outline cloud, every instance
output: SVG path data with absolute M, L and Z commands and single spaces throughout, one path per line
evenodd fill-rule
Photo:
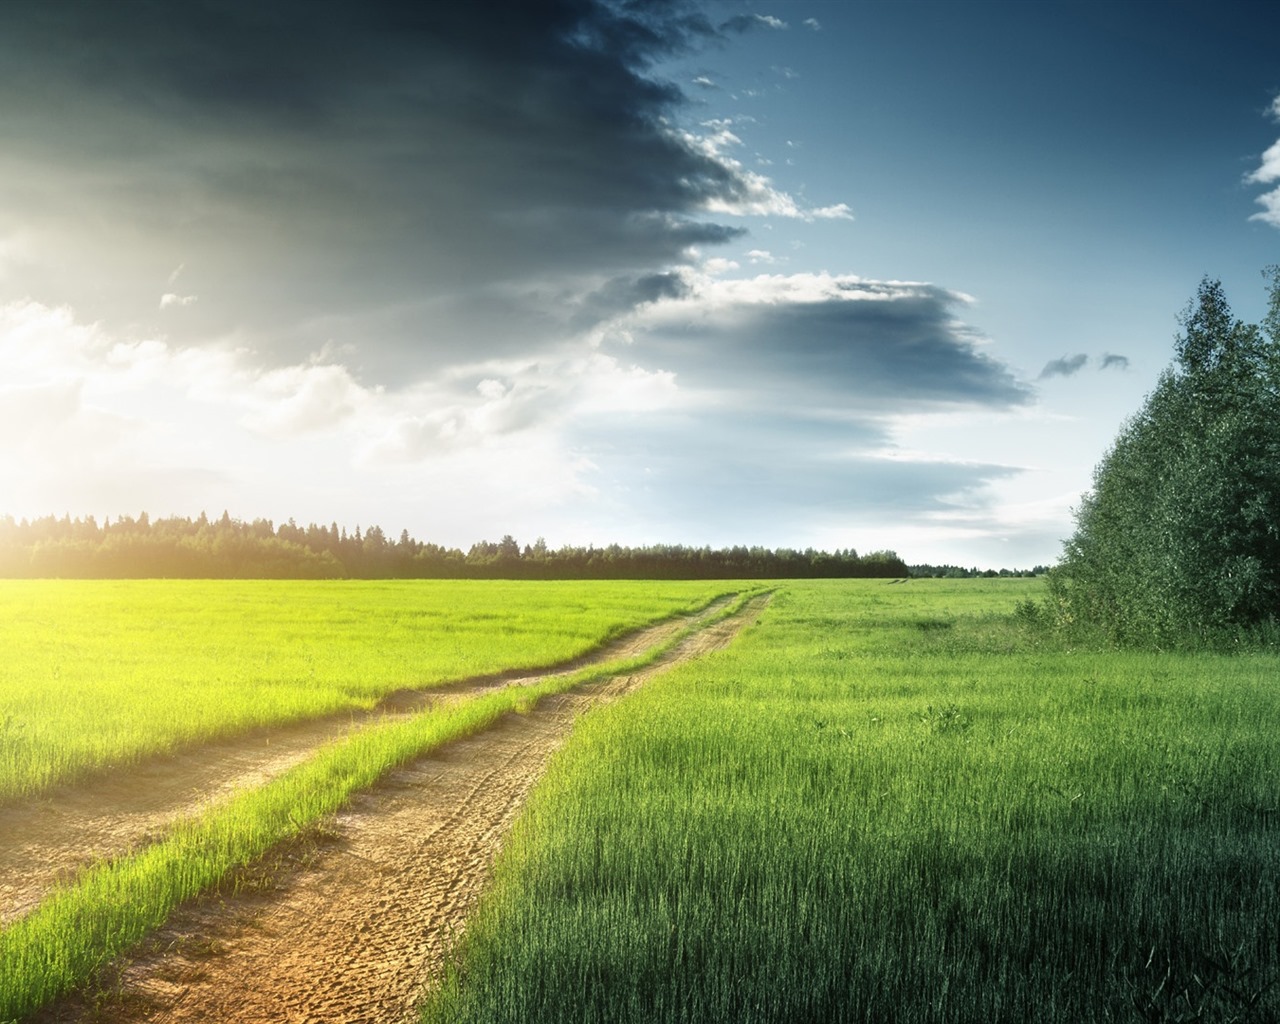
M 853 220 L 854 216 L 848 205 L 844 203 L 839 203 L 830 206 L 815 208 L 807 211 L 807 219 L 840 219 Z
M 176 348 L 157 339 L 117 337 L 67 311 L 25 301 L 0 306 L 0 431 L 8 440 L 0 449 L 0 508 L 15 515 L 43 515 L 54 509 L 115 515 L 125 511 L 194 514 L 240 504 L 246 516 L 386 523 L 389 516 L 411 516 L 415 532 L 459 544 L 509 529 L 525 501 L 530 509 L 549 509 L 589 499 L 591 467 L 559 439 L 565 418 L 607 410 L 612 415 L 633 415 L 671 407 L 675 400 L 671 376 L 623 366 L 600 353 L 543 363 L 493 364 L 395 390 L 364 386 L 341 363 L 321 362 L 270 367 L 248 350 L 231 348 Z
M 813 31 L 821 31 L 822 27 L 818 19 L 810 17 L 805 19 L 802 24 Z
M 577 300 L 579 308 L 571 323 L 576 330 L 585 331 L 602 321 L 666 298 L 680 298 L 689 292 L 689 285 L 684 275 L 676 270 L 637 277 L 624 276 L 610 279 L 591 292 Z
M 1016 475 L 1017 468 L 928 458 L 911 459 L 894 456 L 886 424 L 815 419 L 799 411 L 725 409 L 692 416 L 678 409 L 640 418 L 587 418 L 577 425 L 575 444 L 598 469 L 594 477 L 602 494 L 613 496 L 615 521 L 631 535 L 650 539 L 719 544 L 741 543 L 743 538 L 795 538 L 794 524 L 848 538 L 855 527 L 891 517 L 902 523 L 989 504 L 983 493 L 990 483 Z
M 1004 408 L 1029 402 L 1031 390 L 983 348 L 982 338 L 956 315 L 969 303 L 967 297 L 931 284 L 869 280 L 849 275 L 797 274 L 694 281 L 686 295 L 658 301 L 624 320 L 627 356 L 642 364 L 674 371 L 684 386 L 734 393 L 741 401 L 872 415 L 957 405 Z
M 617 319 L 598 349 L 460 364 L 433 379 L 390 389 L 363 384 L 336 358 L 273 367 L 244 347 L 177 348 L 157 338 L 121 338 L 61 310 L 26 302 L 0 307 L 0 358 L 8 370 L 0 391 L 0 432 L 22 441 L 0 451 L 0 506 L 21 516 L 61 508 L 102 513 L 218 510 L 250 495 L 246 516 L 408 524 L 416 534 L 456 544 L 515 530 L 547 533 L 550 516 L 576 541 L 624 536 L 689 540 L 709 528 L 700 520 L 714 513 L 715 543 L 754 538 L 787 543 L 796 522 L 866 516 L 886 507 L 907 518 L 970 502 L 1013 469 L 895 453 L 893 419 L 905 410 L 939 407 L 1000 408 L 1026 400 L 1027 393 L 954 316 L 964 297 L 925 285 L 796 275 L 731 282 L 702 277 L 624 281 L 617 288 L 644 294 L 648 302 Z
M 686 541 L 698 515 L 717 512 L 727 540 L 786 541 L 798 521 L 827 516 L 836 524 L 886 506 L 904 518 L 977 503 L 986 487 L 1015 469 L 895 451 L 895 422 L 913 411 L 1007 409 L 1029 403 L 1032 393 L 967 322 L 970 299 L 939 285 L 821 273 L 728 278 L 740 266 L 707 251 L 737 240 L 753 264 L 780 259 L 743 241 L 742 217 L 851 220 L 846 203 L 809 203 L 741 164 L 732 121 L 690 122 L 697 106 L 653 73 L 656 62 L 718 38 L 694 6 L 561 0 L 530 4 L 339 4 L 318 19 L 302 0 L 256 7 L 193 2 L 174 10 L 143 0 L 129 4 L 0 5 L 0 175 L 6 287 L 39 300 L 0 308 L 0 431 L 24 441 L 0 449 L 0 511 L 219 511 L 240 495 L 244 515 L 409 525 L 415 534 L 453 543 L 562 523 L 566 540 L 651 534 L 650 521 Z M 752 15 L 724 32 L 785 28 L 778 18 Z
M 254 382 L 255 408 L 247 412 L 240 421 L 245 427 L 258 434 L 284 438 L 332 430 L 347 421 L 370 396 L 352 377 L 347 368 L 334 364 L 281 367 L 262 373 Z
M 728 155 L 734 139 L 679 128 L 690 104 L 679 88 L 652 76 L 655 61 L 704 45 L 718 34 L 693 5 L 603 4 L 589 0 L 411 5 L 373 0 L 336 6 L 318 19 L 303 2 L 252 7 L 196 3 L 159 15 L 156 4 L 7 5 L 0 10 L 0 129 L 6 141 L 0 164 L 9 203 L 0 213 L 0 237 L 24 230 L 24 260 L 10 270 L 9 288 L 110 324 L 165 331 L 177 346 L 233 337 L 288 365 L 331 343 L 358 349 L 357 373 L 386 382 L 433 372 L 481 349 L 493 355 L 560 345 L 587 296 L 614 278 L 640 279 L 690 262 L 692 251 L 738 238 L 744 230 L 721 216 L 848 217 L 840 203 L 808 208 Z M 187 292 L 203 298 L 161 323 L 153 283 L 177 266 L 190 286 L 162 305 L 168 314 Z M 751 26 L 777 28 L 778 18 L 748 15 Z
M 1088 364 L 1089 358 L 1086 354 L 1079 353 L 1048 361 L 1036 379 L 1044 380 L 1056 377 L 1068 377 L 1076 375 Z M 1126 356 L 1104 352 L 1098 359 L 1098 371 L 1115 370 L 1128 370 L 1131 361 Z
M 700 268 L 702 272 L 710 276 L 720 276 L 734 270 L 740 269 L 740 265 L 737 261 L 721 257 L 712 257 L 703 261 Z
M 1049 361 L 1043 368 L 1038 379 L 1048 379 L 1054 377 L 1068 377 L 1078 373 L 1086 364 L 1089 357 L 1085 354 L 1076 354 Z
M 693 536 L 711 544 L 746 536 L 769 537 L 780 521 L 847 531 L 850 523 L 891 514 L 905 523 L 961 508 L 986 508 L 990 484 L 1021 472 L 1015 467 L 965 462 L 897 450 L 893 440 L 897 424 L 912 414 L 931 411 L 1011 409 L 1029 403 L 1032 391 L 985 349 L 985 341 L 961 319 L 969 298 L 934 285 L 819 274 L 762 275 L 746 280 L 689 273 L 680 295 L 665 296 L 617 320 L 600 334 L 600 351 L 622 362 L 670 375 L 669 402 L 630 417 L 606 408 L 567 420 L 565 439 L 595 467 L 591 479 L 629 535 L 657 539 Z
M 819 219 L 854 219 L 848 204 L 841 203 L 819 208 L 804 207 L 792 196 L 776 188 L 767 176 L 748 170 L 729 152 L 743 142 L 732 130 L 733 122 L 727 119 L 705 122 L 701 127 L 708 130 L 701 134 L 687 131 L 681 134 L 689 148 L 705 154 L 734 175 L 734 182 L 706 203 L 708 211 L 743 216 L 777 216 L 808 221 Z
M 1258 220 L 1276 227 L 1280 228 L 1280 188 L 1258 196 L 1256 202 L 1264 207 L 1264 211 L 1252 215 L 1249 220 Z
M 1263 153 L 1261 165 L 1245 177 L 1245 183 L 1269 185 L 1280 181 L 1280 139 Z M 1256 202 L 1264 207 L 1264 210 L 1251 216 L 1250 220 L 1258 220 L 1280 228 L 1280 188 L 1276 188 L 1257 197 Z M 1276 120 L 1280 120 L 1280 95 L 1271 104 L 1270 113 Z
M 741 14 L 728 19 L 721 23 L 719 27 L 722 32 L 741 33 L 760 28 L 779 30 L 789 28 L 786 22 L 772 15 L 750 14 Z

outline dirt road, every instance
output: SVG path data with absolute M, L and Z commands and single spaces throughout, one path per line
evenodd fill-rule
M 407 1022 L 486 881 L 498 846 L 530 790 L 582 711 L 626 692 L 672 664 L 724 646 L 760 613 L 768 597 L 761 597 L 732 618 L 695 632 L 653 667 L 544 699 L 528 715 L 509 714 L 492 728 L 396 770 L 310 837 L 246 876 L 242 892 L 203 899 L 181 910 L 144 950 L 114 966 L 102 992 L 61 1002 L 34 1019 L 38 1021 L 115 1022 L 334 1022 Z
M 0 927 L 32 909 L 59 880 L 72 878 L 83 866 L 133 850 L 163 832 L 172 822 L 242 790 L 262 784 L 308 758 L 324 743 L 392 716 L 413 714 L 436 703 L 461 699 L 498 686 L 527 684 L 590 665 L 637 655 L 665 641 L 682 628 L 720 612 L 731 598 L 724 598 L 697 614 L 679 617 L 634 632 L 551 671 L 515 673 L 479 678 L 427 689 L 396 691 L 372 711 L 337 716 L 265 730 L 98 774 L 85 782 L 24 802 L 0 806 Z

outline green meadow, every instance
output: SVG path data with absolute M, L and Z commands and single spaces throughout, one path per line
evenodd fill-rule
M 726 650 L 680 667 L 584 721 L 540 784 L 499 858 L 495 883 L 467 932 L 445 985 L 424 1008 L 425 1022 L 775 1022 L 1274 1021 L 1280 1017 L 1280 660 L 1275 653 L 1184 654 L 1078 649 L 1048 631 L 1030 603 L 1044 594 L 1039 580 L 790 583 L 779 591 L 761 621 Z
M 707 604 L 713 597 L 742 587 L 729 583 L 426 581 L 3 581 L 0 591 L 0 801 L 35 793 L 90 771 L 263 726 L 371 707 L 389 692 L 515 668 L 536 668 L 574 657 L 629 629 Z
M 1038 579 L 781 582 L 759 621 L 727 648 L 662 673 L 629 697 L 584 716 L 522 813 L 442 984 L 423 1008 L 423 1022 L 773 1022 L 1274 1021 L 1280 1017 L 1280 653 L 1261 648 L 1232 654 L 1152 652 L 1085 647 L 1053 632 Z M 741 592 L 720 614 L 731 614 L 755 588 L 732 583 L 658 583 L 37 581 L 0 583 L 0 791 L 12 799 L 108 765 L 268 723 L 367 707 L 394 689 L 566 659 L 624 630 Z M 185 820 L 147 845 L 85 870 L 0 934 L 0 1020 L 20 1017 L 78 984 L 165 919 L 174 907 L 328 815 L 391 768 L 578 681 L 635 667 L 623 661 L 373 726 L 325 746 L 295 769 Z

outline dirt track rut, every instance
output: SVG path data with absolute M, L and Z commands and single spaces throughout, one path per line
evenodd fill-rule
M 396 771 L 354 801 L 305 846 L 280 859 L 247 890 L 233 896 L 207 898 L 185 908 L 133 959 L 120 961 L 106 981 L 110 995 L 67 1000 L 35 1018 L 38 1022 L 195 1022 L 392 1024 L 408 1020 L 486 881 L 497 848 L 530 789 L 583 710 L 619 696 L 670 665 L 727 645 L 742 627 L 756 619 L 768 597 L 760 597 L 735 616 L 697 631 L 653 666 L 544 699 L 527 715 L 509 714 L 485 732 L 446 747 Z

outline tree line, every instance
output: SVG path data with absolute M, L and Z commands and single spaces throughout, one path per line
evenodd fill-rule
M 44 517 L 29 521 L 0 515 L 0 578 L 380 578 L 655 579 L 740 578 L 899 578 L 909 576 L 908 566 L 891 550 L 859 555 L 853 548 L 831 552 L 739 546 L 719 549 L 672 545 L 549 548 L 543 540 L 521 546 L 510 536 L 473 544 L 468 551 L 417 541 L 405 530 L 393 541 L 376 525 L 350 532 L 336 524 L 298 526 L 292 519 L 278 526 L 266 519 L 238 520 L 224 512 L 221 518 L 151 518 L 145 513 L 97 522 L 95 518 Z
M 1095 470 L 1093 487 L 1076 509 L 1076 529 L 1050 579 L 1057 616 L 1065 625 L 1097 628 L 1115 643 L 1170 646 L 1280 636 L 1280 266 L 1263 271 L 1269 283 L 1269 308 L 1261 324 L 1247 324 L 1233 315 L 1220 282 L 1206 278 L 1181 316 L 1173 360 L 1140 410 L 1127 421 Z
M 1030 569 L 989 568 L 983 569 L 975 566 L 967 567 L 950 564 L 913 564 L 908 567 L 910 578 L 916 579 L 931 578 L 941 579 L 998 578 L 1029 578 L 1043 575 L 1049 573 L 1049 566 L 1037 565 Z

